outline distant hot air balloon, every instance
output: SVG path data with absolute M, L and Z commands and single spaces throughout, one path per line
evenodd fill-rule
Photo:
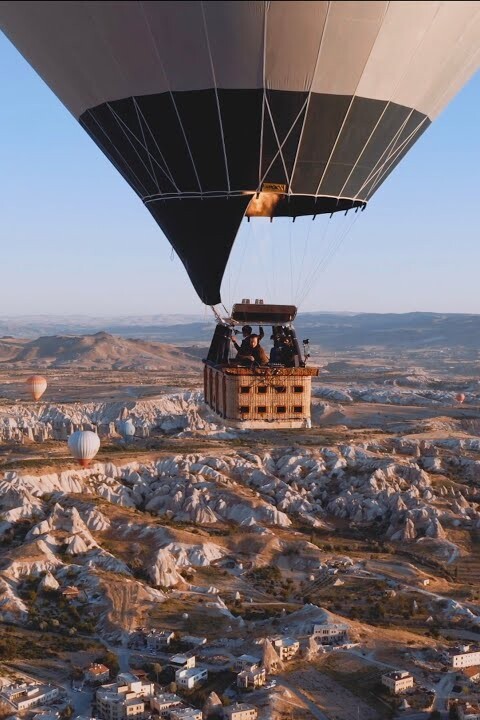
M 38 375 L 34 375 L 29 377 L 26 382 L 30 393 L 33 400 L 37 401 L 41 398 L 45 391 L 47 387 L 47 380 L 42 376 Z
M 120 422 L 118 428 L 121 435 L 125 441 L 129 440 L 131 438 L 135 435 L 136 428 L 132 420 L 130 418 Z
M 83 468 L 88 466 L 97 453 L 100 447 L 100 440 L 97 434 L 91 431 L 75 431 L 68 439 L 68 446 L 73 456 Z
M 461 405 L 465 400 L 465 394 L 463 393 L 459 393 L 456 395 L 456 399 Z

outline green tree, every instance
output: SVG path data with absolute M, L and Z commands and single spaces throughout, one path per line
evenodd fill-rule
M 155 673 L 157 685 L 159 682 L 159 676 L 161 673 L 163 668 L 162 667 L 159 663 L 153 663 L 152 666 L 152 671 Z
M 99 658 L 94 661 L 100 664 L 105 664 L 109 668 L 111 677 L 116 677 L 120 670 L 119 665 L 118 659 L 115 653 L 107 651 L 104 656 Z

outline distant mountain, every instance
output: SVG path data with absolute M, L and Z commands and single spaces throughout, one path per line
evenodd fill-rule
M 353 315 L 334 315 L 323 313 L 306 313 L 299 315 L 296 325 L 299 336 L 308 336 L 310 341 L 327 349 L 338 350 L 362 347 L 384 347 L 392 349 L 462 348 L 472 351 L 480 351 L 480 315 L 454 314 L 444 314 L 417 312 L 402 314 L 377 314 L 369 313 Z
M 74 336 L 44 336 L 32 341 L 14 342 L 10 339 L 0 338 L 0 360 L 5 363 L 27 366 L 44 367 L 73 367 L 91 369 L 109 369 L 124 370 L 128 369 L 188 371 L 199 370 L 199 361 L 192 355 L 170 345 L 123 338 L 103 332 L 99 332 L 92 335 Z
M 312 343 L 326 350 L 344 350 L 366 347 L 382 347 L 394 349 L 462 348 L 474 353 L 480 349 L 480 315 L 418 312 L 398 314 L 310 312 L 299 314 L 296 323 L 297 334 L 300 339 L 309 338 Z M 93 318 L 79 317 L 62 318 L 58 317 L 0 318 L 0 334 L 17 337 L 30 338 L 61 333 L 80 335 L 102 330 L 117 336 L 155 342 L 185 345 L 209 345 L 214 327 L 214 317 L 194 315 L 165 315 Z M 0 349 L 0 359 L 7 359 L 11 349 Z

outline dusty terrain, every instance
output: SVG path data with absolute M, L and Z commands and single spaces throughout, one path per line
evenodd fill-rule
M 301 638 L 302 656 L 277 676 L 277 688 L 252 695 L 264 718 L 354 717 L 388 718 L 393 706 L 379 689 L 378 679 L 385 667 L 409 669 L 420 684 L 433 688 L 432 673 L 440 672 L 439 652 L 466 634 L 480 639 L 480 464 L 478 363 L 440 353 L 436 365 L 430 352 L 375 353 L 367 351 L 330 353 L 316 346 L 312 360 L 323 368 L 313 387 L 313 430 L 253 433 L 230 430 L 202 404 L 200 364 L 192 351 L 163 346 L 161 354 L 142 341 L 141 352 L 152 352 L 159 370 L 146 370 L 134 363 L 135 351 L 121 339 L 124 365 L 113 371 L 109 354 L 85 354 L 31 355 L 32 341 L 2 340 L 0 370 L 0 619 L 2 629 L 23 627 L 26 633 L 57 633 L 72 644 L 62 658 L 67 667 L 75 668 L 75 642 L 113 646 L 126 663 L 132 652 L 152 661 L 141 640 L 141 627 L 207 636 L 204 661 L 224 667 L 239 653 L 262 653 L 261 638 L 281 632 Z M 306 660 L 306 642 L 313 623 L 328 619 L 349 624 L 353 649 Z M 67 425 L 96 427 L 103 432 L 101 449 L 91 469 L 79 470 L 69 457 L 63 432 Z M 40 403 L 32 403 L 25 394 L 24 379 L 40 367 L 50 384 Z M 6 657 L 7 670 L 22 662 L 41 671 L 40 660 L 18 640 L 18 657 Z M 119 419 L 129 415 L 138 431 L 131 443 L 125 444 L 117 432 Z M 73 605 L 61 599 L 61 590 L 73 584 L 82 593 Z M 459 392 L 466 394 L 463 405 L 455 399 Z

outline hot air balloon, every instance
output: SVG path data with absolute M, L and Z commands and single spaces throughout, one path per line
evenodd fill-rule
M 130 418 L 120 422 L 118 428 L 121 435 L 125 441 L 126 441 L 134 437 L 136 429 L 133 422 Z
M 33 375 L 27 379 L 26 383 L 32 398 L 34 401 L 38 401 L 44 393 L 47 387 L 47 381 L 45 377 L 38 375 Z
M 83 467 L 88 467 L 91 461 L 96 455 L 100 447 L 100 440 L 97 434 L 91 431 L 80 431 L 80 430 L 73 433 L 68 439 L 68 446 L 72 455 L 79 463 Z
M 480 6 L 478 2 L 381 0 L 283 1 L 191 0 L 187 2 L 61 2 L 3 0 L 0 4 L 0 27 L 139 196 L 180 258 L 201 301 L 213 307 L 221 302 L 221 282 L 238 230 L 244 217 L 256 223 L 258 218 L 295 218 L 361 211 L 397 164 L 478 67 L 480 40 Z M 205 366 L 204 385 L 206 402 L 224 418 L 258 422 L 284 421 L 290 428 L 309 423 L 310 375 L 291 326 L 297 307 L 265 305 L 260 313 L 246 301 L 235 307 L 227 320 L 220 318 Z M 272 404 L 247 399 L 250 385 L 257 380 L 248 369 L 232 371 L 228 368 L 232 324 L 271 323 L 273 333 L 295 350 L 293 367 L 286 367 L 280 390 L 264 391 L 267 399 L 283 392 L 288 401 Z M 306 289 L 315 278 L 315 266 L 304 282 Z
M 458 393 L 456 396 L 456 400 L 461 404 L 463 404 L 465 400 L 465 394 L 463 393 Z
M 480 13 L 479 2 L 296 1 L 82 2 L 6 1 L 0 4 L 0 23 L 3 31 L 75 117 L 146 205 L 181 259 L 201 300 L 210 306 L 219 303 L 221 281 L 242 217 L 292 217 L 362 209 L 392 170 L 479 65 Z

